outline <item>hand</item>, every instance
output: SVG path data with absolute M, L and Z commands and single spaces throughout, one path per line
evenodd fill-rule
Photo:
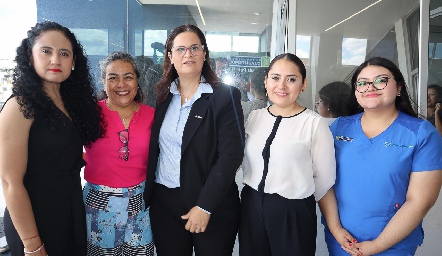
M 334 237 L 341 246 L 341 248 L 351 255 L 360 256 L 361 254 L 358 249 L 355 245 L 357 241 L 356 240 L 347 230 L 341 227 L 341 228 L 334 229 L 332 233 Z
M 206 229 L 211 215 L 203 211 L 196 206 L 195 206 L 185 215 L 181 216 L 182 219 L 187 220 L 188 220 L 184 228 L 192 233 L 196 233 L 205 232 Z
M 359 249 L 363 256 L 366 256 L 380 253 L 381 252 L 378 248 L 376 244 L 375 240 L 373 241 L 365 241 L 360 243 L 356 243 L 355 246 L 355 247 Z
M 442 106 L 442 104 L 440 103 L 436 103 L 435 108 L 435 114 L 437 114 L 438 113 Z

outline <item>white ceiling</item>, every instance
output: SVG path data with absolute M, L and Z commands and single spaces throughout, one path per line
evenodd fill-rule
M 297 33 L 304 35 L 318 35 L 322 33 L 328 33 L 339 34 L 345 37 L 360 38 L 378 38 L 382 37 L 392 28 L 397 20 L 416 8 L 419 4 L 419 0 L 384 0 L 373 6 L 365 11 L 327 32 L 324 32 L 326 29 L 374 3 L 378 0 L 297 0 Z M 272 16 L 273 0 L 199 0 L 201 11 L 206 23 L 204 27 L 198 11 L 195 0 L 139 0 L 143 4 L 187 5 L 195 20 L 200 28 L 205 31 L 251 33 L 262 33 L 267 26 L 271 24 Z M 251 22 L 257 22 L 257 25 L 252 25 Z M 262 13 L 258 16 L 253 14 L 255 13 Z

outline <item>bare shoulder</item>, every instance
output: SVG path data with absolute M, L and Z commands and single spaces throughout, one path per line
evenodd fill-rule
M 16 98 L 12 98 L 5 103 L 4 107 L 0 113 L 0 136 L 4 137 L 6 134 L 11 135 L 22 135 L 22 133 L 28 133 L 33 121 L 34 120 L 25 118 L 21 110 Z

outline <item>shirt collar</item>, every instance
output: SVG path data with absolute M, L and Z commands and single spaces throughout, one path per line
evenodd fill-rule
M 213 89 L 211 85 L 208 83 L 206 83 L 204 76 L 201 76 L 200 83 L 198 88 L 195 94 L 198 94 L 199 96 L 204 93 L 213 93 Z M 180 94 L 178 89 L 177 87 L 178 81 L 179 83 L 179 78 L 176 79 L 176 80 L 172 82 L 170 88 L 170 92 L 175 95 L 179 95 Z

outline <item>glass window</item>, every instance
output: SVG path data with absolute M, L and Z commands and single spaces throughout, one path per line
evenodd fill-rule
M 83 29 L 69 28 L 76 36 L 83 46 L 88 56 L 89 55 L 107 55 L 108 51 L 108 34 L 107 30 L 101 29 Z M 124 50 L 124 46 L 118 46 L 123 50 Z
M 165 45 L 164 45 L 167 38 L 167 30 L 145 30 L 144 33 L 144 54 L 142 55 L 152 57 L 154 63 L 162 63 L 164 56 Z
M 442 59 L 442 43 L 437 43 L 435 49 L 433 59 Z
M 310 49 L 311 37 L 309 36 L 300 35 L 296 35 L 296 54 L 302 61 L 303 59 L 304 64 L 308 64 L 309 63 L 310 53 Z
M 206 33 L 206 38 L 207 44 L 211 52 L 228 52 L 232 50 L 232 37 L 229 35 Z
M 342 44 L 342 65 L 352 65 L 357 66 L 364 62 L 365 60 L 367 45 L 367 39 L 345 38 L 344 37 Z
M 257 53 L 259 48 L 259 37 L 257 36 L 233 36 L 233 41 L 232 50 L 238 52 L 246 52 Z

